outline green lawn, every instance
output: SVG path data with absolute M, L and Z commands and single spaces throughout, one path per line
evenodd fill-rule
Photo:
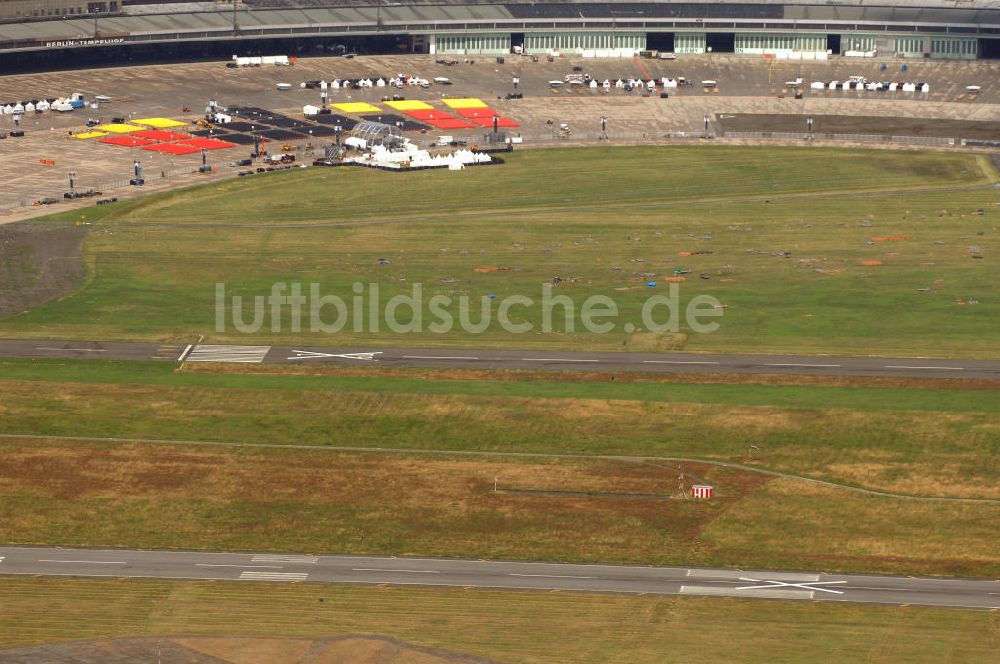
M 465 171 L 398 174 L 342 169 L 298 170 L 210 185 L 83 212 L 91 227 L 85 246 L 91 277 L 79 292 L 30 312 L 0 321 L 0 337 L 181 340 L 326 344 L 720 351 L 1000 357 L 1000 271 L 996 268 L 997 194 L 985 185 L 997 177 L 986 158 L 962 154 L 733 147 L 664 148 L 654 147 L 525 151 L 513 155 L 505 166 Z M 379 331 L 374 332 L 371 316 L 355 331 L 356 316 L 336 335 L 310 330 L 308 315 L 300 331 L 293 331 L 288 309 L 253 335 L 242 334 L 233 326 L 231 309 L 218 332 L 215 308 L 216 283 L 225 283 L 227 296 L 266 296 L 275 282 L 296 283 L 351 302 L 353 284 L 379 285 Z M 691 271 L 680 285 L 681 307 L 698 295 L 710 295 L 726 306 L 718 332 L 695 334 L 682 318 L 675 334 L 649 335 L 640 312 L 649 295 L 668 293 L 666 281 L 678 269 Z M 497 324 L 498 303 L 511 294 L 541 299 L 542 285 L 562 278 L 553 294 L 568 296 L 578 310 L 572 334 L 559 321 L 554 332 L 542 333 L 542 305 L 513 308 L 512 319 L 533 325 L 530 333 L 511 334 Z M 430 297 L 470 298 L 478 322 L 481 298 L 494 294 L 491 323 L 480 333 L 430 331 Z M 411 294 L 414 283 L 422 285 L 424 331 L 401 334 L 388 331 L 381 314 L 389 297 Z M 620 309 L 612 332 L 598 335 L 581 329 L 578 308 L 594 294 L 611 297 Z M 80 213 L 65 213 L 56 219 L 80 219 Z M 411 320 L 405 306 L 398 319 Z
M 503 661 L 531 663 L 658 664 L 665 662 L 789 662 L 980 663 L 992 660 L 1000 646 L 1000 625 L 997 614 L 909 608 L 663 597 L 630 597 L 565 593 L 545 594 L 447 589 L 356 588 L 344 586 L 146 581 L 24 579 L 0 578 L 0 644 L 8 646 L 125 636 L 208 636 L 319 637 L 360 633 L 393 636 L 414 644 Z
M 369 447 L 695 457 L 728 461 L 743 460 L 751 443 L 761 448 L 762 467 L 873 488 L 914 494 L 999 497 L 1000 421 L 995 390 L 676 383 L 617 383 L 539 379 L 520 381 L 452 380 L 445 377 L 368 374 L 340 376 L 335 373 L 311 376 L 213 373 L 206 371 L 178 371 L 172 363 L 0 360 L 0 388 L 6 433 Z

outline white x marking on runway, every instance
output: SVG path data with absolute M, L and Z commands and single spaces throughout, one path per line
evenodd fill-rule
M 291 360 L 327 358 L 341 358 L 348 359 L 372 361 L 376 359 L 376 355 L 383 354 L 380 352 L 365 352 L 338 354 L 296 350 L 292 350 L 295 355 L 285 359 Z
M 817 590 L 830 593 L 839 594 L 843 594 L 842 591 L 819 587 L 823 585 L 842 584 L 847 582 L 845 581 L 809 582 L 789 582 L 762 580 L 740 577 L 740 581 L 748 581 L 764 585 L 746 586 L 738 587 L 737 590 L 771 589 L 781 587 L 796 587 L 808 590 Z

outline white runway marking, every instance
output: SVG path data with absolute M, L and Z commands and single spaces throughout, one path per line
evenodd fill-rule
M 263 572 L 245 571 L 240 574 L 240 580 L 286 581 L 304 581 L 308 578 L 308 573 L 293 573 L 271 572 Z
M 43 347 L 36 347 L 36 350 L 51 351 L 65 351 L 88 352 L 107 352 L 103 349 L 75 348 L 65 348 Z
M 757 577 L 762 580 L 791 581 L 802 582 L 816 582 L 820 580 L 820 574 L 775 572 L 752 572 Z M 689 577 L 695 577 L 721 579 L 741 580 L 746 571 L 726 570 L 696 569 L 688 569 L 686 575 Z
M 188 344 L 184 349 L 179 357 L 177 361 L 183 362 L 194 347 L 194 344 Z
M 720 363 L 716 361 L 684 361 L 662 360 L 644 360 L 643 363 L 668 364 L 687 365 L 685 364 L 698 365 L 717 365 Z
M 580 363 L 589 362 L 601 362 L 597 359 L 575 359 L 553 358 L 521 358 L 521 361 L 555 362 L 565 362 L 569 363 L 576 362 Z
M 733 588 L 710 586 L 681 586 L 679 593 L 689 595 L 703 595 L 737 597 L 747 597 L 781 599 L 813 599 L 814 592 L 806 590 L 771 590 L 763 589 L 742 591 Z
M 41 559 L 37 562 L 60 563 L 69 563 L 92 564 L 118 564 L 122 565 L 129 564 L 125 561 L 100 561 L 78 560 L 63 560 Z
M 955 367 L 933 366 L 917 366 L 895 365 L 886 365 L 885 369 L 900 369 L 923 370 L 964 370 L 964 367 Z
M 478 360 L 480 357 L 470 356 L 402 356 L 402 359 L 436 360 Z
M 744 586 L 736 588 L 736 590 L 760 590 L 787 587 L 794 587 L 806 590 L 813 590 L 837 594 L 843 594 L 843 591 L 820 587 L 825 585 L 844 584 L 848 582 L 844 580 L 836 581 L 823 581 L 803 582 L 799 583 L 770 580 L 762 580 L 758 579 L 741 577 L 740 580 L 756 583 L 762 585 Z
M 268 554 L 257 554 L 252 557 L 251 562 L 264 562 L 310 564 L 314 564 L 318 562 L 318 556 L 300 555 Z
M 402 573 L 410 573 L 437 574 L 441 572 L 430 570 L 420 570 L 398 569 L 365 568 L 352 568 L 351 571 L 368 572 L 379 572 Z
M 274 565 L 251 565 L 229 564 L 206 564 L 200 563 L 195 566 L 212 567 L 234 567 L 247 568 L 251 567 L 256 568 L 261 568 L 282 569 L 282 566 Z
M 842 365 L 836 364 L 827 364 L 805 363 L 768 363 L 764 366 L 787 367 L 803 367 L 826 368 L 839 367 Z
M 339 354 L 309 351 L 295 350 L 291 350 L 295 355 L 285 358 L 289 360 L 303 360 L 329 358 L 336 358 L 372 361 L 376 359 L 376 356 L 382 354 L 381 352 L 363 352 Z
M 510 573 L 509 576 L 522 577 L 554 578 L 579 579 L 596 579 L 599 577 L 589 576 L 558 575 L 536 574 L 528 574 Z
M 242 363 L 261 363 L 270 350 L 270 346 L 211 345 L 196 345 L 187 356 L 186 361 L 193 362 L 219 362 Z

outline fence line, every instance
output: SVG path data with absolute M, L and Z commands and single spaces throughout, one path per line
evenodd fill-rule
M 521 138 L 525 144 L 542 143 L 606 141 L 617 142 L 684 141 L 698 141 L 708 138 L 725 138 L 763 140 L 793 140 L 798 141 L 825 140 L 859 142 L 947 146 L 980 146 L 989 147 L 994 142 L 939 137 L 901 136 L 874 134 L 856 134 L 808 132 L 775 132 L 731 131 L 721 130 L 714 132 L 693 131 L 601 132 L 564 132 L 556 130 L 551 132 L 510 134 Z M 465 139 L 468 145 L 479 144 L 477 138 Z M 1000 141 L 994 145 L 1000 148 Z
M 723 130 L 718 133 L 719 137 L 761 140 L 773 139 L 786 140 L 827 140 L 860 142 L 950 146 L 959 145 L 966 145 L 966 139 L 959 139 L 940 137 L 899 136 L 875 134 L 862 134 L 785 132 L 769 132 L 729 131 Z M 975 141 L 970 141 L 969 145 L 975 145 Z

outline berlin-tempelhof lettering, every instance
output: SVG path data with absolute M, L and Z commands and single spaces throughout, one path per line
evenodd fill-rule
M 247 334 L 262 332 L 302 332 L 334 334 L 347 330 L 355 333 L 387 331 L 400 334 L 410 334 L 428 331 L 438 334 L 460 331 L 471 334 L 484 333 L 495 323 L 510 334 L 587 332 L 594 334 L 643 331 L 658 333 L 680 333 L 682 315 L 686 332 L 705 334 L 715 332 L 721 325 L 715 319 L 723 317 L 724 307 L 715 297 L 703 294 L 695 296 L 682 306 L 679 284 L 669 283 L 666 294 L 654 293 L 643 302 L 638 321 L 622 321 L 618 303 L 608 295 L 592 295 L 578 302 L 568 295 L 554 294 L 552 284 L 543 284 L 537 297 L 520 294 L 499 297 L 437 294 L 425 299 L 423 285 L 418 283 L 411 285 L 409 294 L 397 294 L 382 302 L 378 283 L 354 283 L 348 296 L 322 292 L 319 283 L 275 282 L 267 295 L 227 295 L 226 283 L 215 283 L 215 330 L 220 333 L 233 330 Z

